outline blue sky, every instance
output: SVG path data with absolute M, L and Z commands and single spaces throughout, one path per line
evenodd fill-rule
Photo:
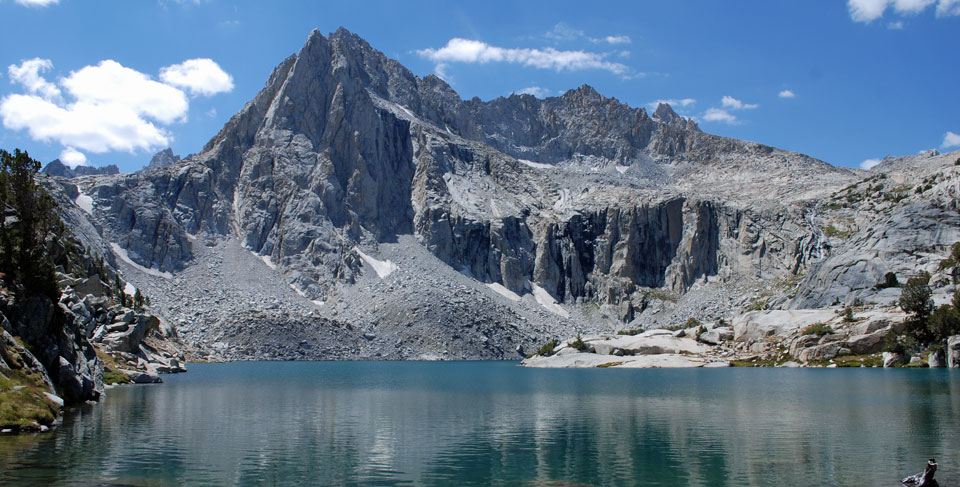
M 649 107 L 658 100 L 673 100 L 678 113 L 696 119 L 704 131 L 805 153 L 836 165 L 857 167 L 867 160 L 935 148 L 946 152 L 960 147 L 960 0 L 734 1 L 705 0 L 594 2 L 473 2 L 407 1 L 362 2 L 177 0 L 0 0 L 0 122 L 0 148 L 24 148 L 44 163 L 58 157 L 93 165 L 117 163 L 123 171 L 136 170 L 167 144 L 180 156 L 199 151 L 227 120 L 259 91 L 273 67 L 300 48 L 313 27 L 326 34 L 342 25 L 421 76 L 437 72 L 465 98 L 489 99 L 521 91 L 549 97 L 584 84 L 633 106 Z

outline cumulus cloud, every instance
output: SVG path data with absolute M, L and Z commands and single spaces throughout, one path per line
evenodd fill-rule
M 709 108 L 702 117 L 705 122 L 718 122 L 730 125 L 734 125 L 739 123 L 736 116 L 723 109 L 717 108 Z
M 60 161 L 65 165 L 71 168 L 75 168 L 82 165 L 87 165 L 87 159 L 84 154 L 71 147 L 66 147 L 61 153 L 59 157 Z
M 42 72 L 49 71 L 53 66 L 51 61 L 46 59 L 36 58 L 24 61 L 19 65 L 9 65 L 8 72 L 11 82 L 20 83 L 29 93 L 41 96 L 42 98 L 50 100 L 60 98 L 61 94 L 60 90 L 54 84 L 49 82 L 41 76 Z
M 877 165 L 881 163 L 881 159 L 867 159 L 860 163 L 860 168 L 864 170 L 870 170 Z
M 953 133 L 952 131 L 948 131 L 945 135 L 941 147 L 945 149 L 947 148 L 960 147 L 960 134 Z
M 59 3 L 59 0 L 15 0 L 18 4 L 31 7 L 45 7 L 50 5 Z
M 34 140 L 58 142 L 66 147 L 61 159 L 79 164 L 87 160 L 80 150 L 94 152 L 149 150 L 170 145 L 172 136 L 160 126 L 185 121 L 189 107 L 187 95 L 181 89 L 152 79 L 147 75 L 111 60 L 104 60 L 97 65 L 84 67 L 59 80 L 59 87 L 43 78 L 40 73 L 53 67 L 49 60 L 35 59 L 8 67 L 13 81 L 24 86 L 26 93 L 8 95 L 0 99 L 0 117 L 5 128 L 12 130 L 26 130 Z M 209 87 L 203 82 L 198 82 L 197 87 Z
M 851 18 L 857 22 L 869 23 L 883 16 L 887 9 L 891 8 L 899 15 L 917 14 L 936 3 L 936 13 L 937 17 L 960 15 L 960 0 L 848 0 L 848 8 Z M 891 27 L 896 28 L 902 27 L 901 23 L 898 27 Z M 890 25 L 896 26 L 897 22 Z
M 230 92 L 234 87 L 232 77 L 227 73 L 215 62 L 208 58 L 189 59 L 182 63 L 161 68 L 160 73 L 160 79 L 167 84 L 187 89 L 191 95 L 198 95 L 211 96 L 219 93 Z
M 795 98 L 796 96 L 795 92 L 791 90 L 787 89 L 788 90 L 783 90 L 779 92 L 778 97 L 781 98 Z
M 528 94 L 538 98 L 543 98 L 547 97 L 550 93 L 550 91 L 544 88 L 537 86 L 531 86 L 515 92 L 517 94 Z
M 677 107 L 684 108 L 692 105 L 696 103 L 696 100 L 692 98 L 686 98 L 682 99 L 658 99 L 647 104 L 650 108 L 655 109 L 660 103 L 668 104 L 675 108 Z
M 723 96 L 721 101 L 724 108 L 736 110 L 753 109 L 757 108 L 760 105 L 754 104 L 746 104 L 742 102 L 742 101 L 731 96 Z
M 629 68 L 623 64 L 604 60 L 605 54 L 573 50 L 564 51 L 551 48 L 540 49 L 530 48 L 506 48 L 490 45 L 481 41 L 453 37 L 444 47 L 437 49 L 430 48 L 416 51 L 420 56 L 438 63 L 437 72 L 441 71 L 440 67 L 452 62 L 484 64 L 494 62 L 502 62 L 543 69 L 552 69 L 556 71 L 594 69 L 605 70 L 618 75 L 627 75 Z

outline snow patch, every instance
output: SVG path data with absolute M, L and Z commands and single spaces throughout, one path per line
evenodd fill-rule
M 521 297 L 501 284 L 499 283 L 487 283 L 486 286 L 495 292 L 499 294 L 504 297 L 513 301 L 520 301 Z
M 553 205 L 554 210 L 558 212 L 563 212 L 571 208 L 571 204 L 570 191 L 565 188 L 560 190 L 559 198 Z
M 522 159 L 518 159 L 519 162 L 527 166 L 532 168 L 543 169 L 551 169 L 556 166 L 549 164 L 534 162 L 529 160 Z
M 278 266 L 274 263 L 269 255 L 261 255 L 253 251 L 250 251 L 251 254 L 260 259 L 271 269 L 276 270 Z
M 623 174 L 629 169 L 629 166 L 622 166 L 619 165 L 615 166 L 617 171 L 622 175 Z
M 306 298 L 307 297 L 305 293 L 294 285 L 292 284 L 290 284 L 291 289 L 293 289 L 296 293 L 302 297 Z
M 124 290 L 123 290 L 125 294 L 131 296 L 135 296 L 136 292 L 137 292 L 137 288 L 130 283 L 128 281 L 125 285 Z
M 149 275 L 166 279 L 172 279 L 173 277 L 171 273 L 167 272 L 163 272 L 157 269 L 151 268 L 147 268 L 133 261 L 129 256 L 127 250 L 122 248 L 118 244 L 111 242 L 110 246 L 112 250 L 121 260 L 139 271 Z
M 310 302 L 317 306 L 324 306 L 325 304 L 325 302 L 320 300 L 313 300 Z
M 358 247 L 354 247 L 353 249 L 367 264 L 371 266 L 380 278 L 384 278 L 386 277 L 398 269 L 398 266 L 390 261 L 380 261 L 362 252 Z
M 91 196 L 84 194 L 81 190 L 75 200 L 75 204 L 84 211 L 92 215 L 93 213 L 93 200 Z
M 533 284 L 533 293 L 537 302 L 549 311 L 555 314 L 566 318 L 570 317 L 569 313 L 560 306 L 549 292 L 535 284 Z

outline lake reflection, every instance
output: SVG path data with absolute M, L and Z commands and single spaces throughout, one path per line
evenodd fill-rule
M 188 374 L 169 377 L 164 385 L 124 387 L 110 391 L 106 403 L 70 414 L 56 434 L 0 440 L 0 483 L 7 485 L 50 484 L 59 485 L 657 485 L 726 486 L 899 485 L 897 478 L 920 471 L 928 457 L 938 458 L 941 485 L 955 485 L 960 479 L 960 372 L 945 370 L 705 369 L 683 370 L 534 370 L 496 362 L 422 363 L 282 363 L 194 364 Z

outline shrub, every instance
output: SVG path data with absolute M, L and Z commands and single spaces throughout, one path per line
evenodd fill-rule
M 697 327 L 701 325 L 700 321 L 695 318 L 691 317 L 685 323 L 683 327 L 684 328 L 690 328 Z
M 934 303 L 932 299 L 932 292 L 928 284 L 930 277 L 929 273 L 923 271 L 915 277 L 909 279 L 902 289 L 900 300 L 900 307 L 907 313 L 911 315 L 905 322 L 908 333 L 922 343 L 927 343 L 930 339 L 927 327 L 927 322 L 934 309 Z
M 821 323 L 815 323 L 806 327 L 802 331 L 802 335 L 813 335 L 822 336 L 833 333 L 833 329 L 828 325 Z
M 875 287 L 882 289 L 900 287 L 900 284 L 897 278 L 895 273 L 891 272 L 887 272 L 884 277 L 884 282 L 880 283 Z
M 556 339 L 552 339 L 546 343 L 539 348 L 536 354 L 541 356 L 548 357 L 552 355 L 554 350 L 558 344 L 558 342 Z
M 905 347 L 899 335 L 892 330 L 891 330 L 884 336 L 884 346 L 883 351 L 898 354 L 905 354 Z
M 570 342 L 570 346 L 575 349 L 581 352 L 585 351 L 589 348 L 587 344 L 583 341 L 581 336 L 578 332 L 576 339 L 572 342 Z
M 960 315 L 955 307 L 950 305 L 943 305 L 936 309 L 929 318 L 927 325 L 928 330 L 933 340 L 940 341 L 944 341 L 949 337 L 953 335 L 960 334 Z
M 843 321 L 849 323 L 855 322 L 856 320 L 854 316 L 852 307 L 848 307 L 850 306 L 844 308 L 844 312 Z

